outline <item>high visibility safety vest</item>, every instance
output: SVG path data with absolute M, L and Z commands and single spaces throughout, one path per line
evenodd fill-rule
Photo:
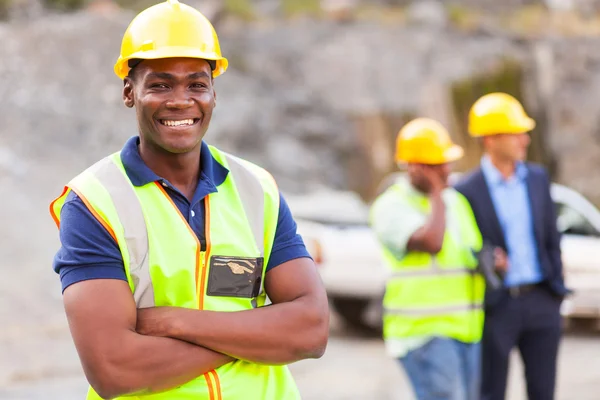
M 60 224 L 60 211 L 70 190 L 75 192 L 118 243 L 123 259 L 128 282 L 138 308 L 158 306 L 173 306 L 216 311 L 241 311 L 263 306 L 266 300 L 264 285 L 265 270 L 273 244 L 278 219 L 279 195 L 277 186 L 269 173 L 255 165 L 209 146 L 213 157 L 230 172 L 223 184 L 205 198 L 205 227 L 206 249 L 202 249 L 199 240 L 161 185 L 157 181 L 136 188 L 126 175 L 119 153 L 115 153 L 92 166 L 71 181 L 61 196 L 52 203 L 51 212 L 56 222 Z M 118 399 L 171 400 L 283 400 L 299 399 L 300 395 L 287 366 L 269 366 L 238 360 L 222 366 L 170 391 L 150 395 L 122 397 Z M 87 400 L 101 399 L 90 386 Z
M 484 314 L 482 309 L 485 287 L 483 276 L 474 272 L 478 262 L 472 251 L 481 249 L 482 239 L 469 203 L 462 195 L 453 189 L 447 189 L 444 198 L 446 206 L 446 230 L 441 251 L 435 255 L 423 252 L 409 252 L 400 260 L 387 249 L 383 247 L 383 257 L 391 272 L 387 282 L 383 305 L 384 309 L 383 323 L 384 327 L 384 339 L 399 339 L 413 337 L 439 336 L 452 338 L 468 343 L 478 342 L 482 336 Z M 377 202 L 384 197 L 392 196 L 392 200 L 403 206 L 425 215 L 430 214 L 430 203 L 427 197 L 416 195 L 407 182 L 393 185 L 375 201 L 373 207 L 377 207 Z

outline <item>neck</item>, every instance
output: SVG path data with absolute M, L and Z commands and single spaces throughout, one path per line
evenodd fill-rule
M 150 169 L 159 176 L 169 181 L 191 201 L 191 200 L 196 189 L 200 173 L 200 146 L 192 151 L 187 153 L 177 154 L 169 153 L 163 150 L 147 144 L 140 142 L 139 149 L 141 158 Z
M 514 175 L 516 170 L 516 162 L 512 160 L 488 154 L 492 163 L 498 170 L 504 178 L 508 179 Z

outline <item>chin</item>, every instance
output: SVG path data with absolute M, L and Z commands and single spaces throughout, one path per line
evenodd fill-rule
M 176 154 L 185 154 L 193 151 L 199 146 L 197 145 L 175 145 L 173 146 L 169 146 L 169 147 L 165 149 L 167 150 L 171 153 Z
M 162 147 L 166 150 L 171 153 L 178 154 L 182 154 L 190 152 L 198 148 L 200 144 L 202 139 L 197 137 L 182 137 L 180 138 L 173 138 L 169 141 L 168 139 L 164 141 Z

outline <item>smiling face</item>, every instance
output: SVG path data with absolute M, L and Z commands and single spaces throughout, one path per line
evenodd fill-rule
M 168 58 L 153 60 L 145 60 L 135 67 L 134 73 L 125 79 L 123 98 L 126 107 L 135 107 L 141 141 L 159 151 L 177 154 L 187 153 L 199 148 L 201 142 L 209 126 L 216 100 L 216 94 L 213 87 L 212 71 L 208 62 L 202 59 L 184 58 Z

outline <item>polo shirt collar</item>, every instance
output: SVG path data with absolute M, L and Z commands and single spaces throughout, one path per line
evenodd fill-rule
M 126 172 L 130 180 L 134 186 L 142 186 L 155 181 L 163 182 L 165 179 L 159 176 L 150 169 L 144 162 L 141 157 L 138 146 L 140 141 L 139 136 L 133 136 L 125 144 L 121 152 L 121 158 Z M 229 170 L 222 165 L 213 157 L 209 147 L 203 140 L 201 146 L 201 151 L 200 180 L 207 180 L 214 186 L 214 190 L 223 183 L 227 177 Z

